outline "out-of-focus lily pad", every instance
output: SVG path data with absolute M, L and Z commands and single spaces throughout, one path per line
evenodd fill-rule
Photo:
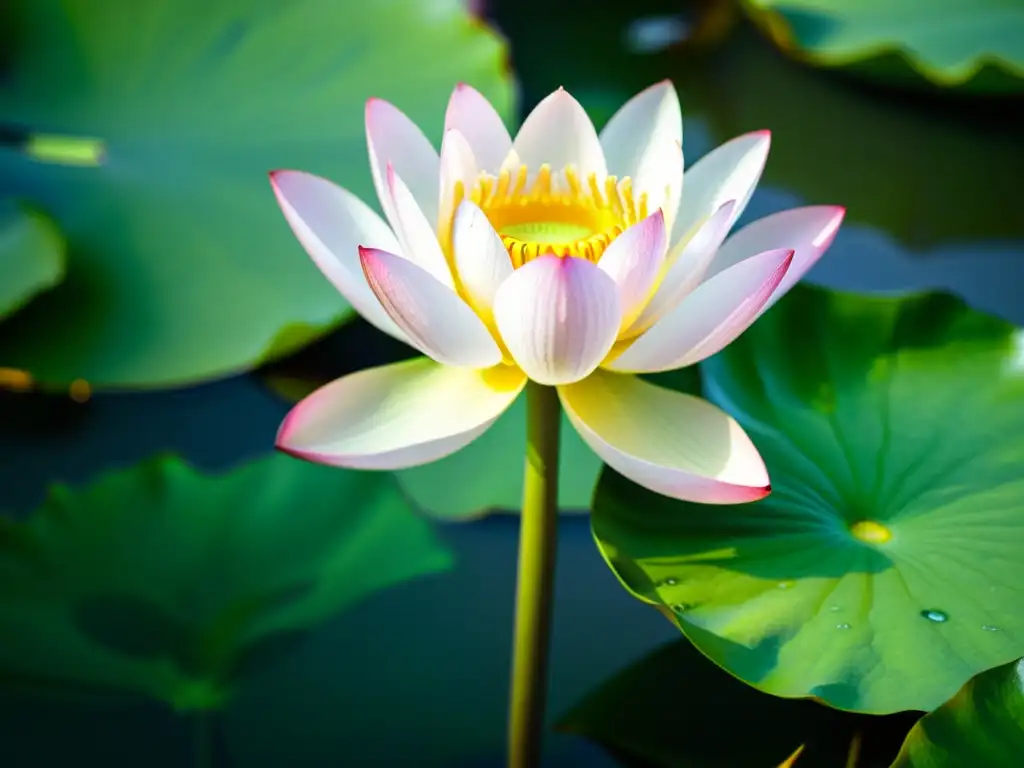
M 1024 89 L 1024 5 L 1017 0 L 743 0 L 751 16 L 783 50 L 817 65 L 851 67 L 854 71 L 887 80 L 911 82 L 922 77 L 938 85 L 987 92 L 1018 92 Z
M 1014 768 L 1020 765 L 1024 750 L 1024 661 L 1016 661 L 985 672 L 970 681 L 948 702 L 923 718 L 910 732 L 893 768 Z
M 1024 238 L 1024 223 L 1017 206 L 1021 174 L 1024 170 L 1024 122 L 1018 112 L 990 104 L 966 104 L 874 92 L 785 59 L 749 29 L 744 29 L 705 62 L 679 61 L 671 70 L 684 107 L 684 123 L 699 117 L 709 128 L 716 143 L 751 130 L 770 129 L 773 134 L 772 147 L 761 184 L 795 193 L 810 203 L 837 203 L 848 207 L 848 221 L 872 225 L 897 238 L 905 247 L 920 251 L 952 243 L 986 242 Z M 683 141 L 688 163 L 697 158 Z
M 1024 455 L 1024 334 L 1012 325 L 977 312 L 944 293 L 897 298 L 866 298 L 798 286 L 738 340 L 702 365 L 704 395 L 734 415 L 757 444 L 772 476 L 773 494 L 759 503 L 720 507 L 682 503 L 651 493 L 606 469 L 599 484 L 591 517 L 595 536 L 609 564 L 633 595 L 665 608 L 691 641 L 715 662 L 760 690 L 782 696 L 815 696 L 838 708 L 875 713 L 935 709 L 977 673 L 1023 655 L 1024 647 Z
M 243 674 L 272 660 L 314 625 L 377 590 L 413 577 L 447 568 L 451 558 L 435 538 L 428 523 L 414 515 L 389 475 L 349 472 L 308 464 L 279 454 L 222 475 L 205 477 L 175 458 L 153 460 L 129 470 L 111 474 L 79 492 L 58 486 L 39 510 L 23 522 L 0 522 L 0 682 L 58 691 L 69 688 L 140 693 L 184 710 L 220 707 Z
M 363 128 L 365 98 L 376 95 L 393 101 L 439 140 L 447 97 L 457 80 L 475 84 L 507 114 L 512 96 L 503 42 L 469 14 L 462 0 L 382 0 L 372 3 L 325 0 L 149 0 L 12 0 L 0 9 L 0 41 L 10 63 L 0 95 L 0 125 L 9 141 L 0 151 L 0 193 L 30 200 L 52 214 L 69 242 L 69 272 L 63 285 L 20 314 L 0 338 L 0 353 L 6 364 L 31 371 L 41 381 L 63 383 L 80 376 L 99 386 L 177 385 L 235 372 L 299 347 L 349 315 L 351 311 L 305 255 L 277 209 L 265 176 L 271 168 L 294 167 L 334 178 L 368 200 L 373 199 Z M 20 147 L 9 138 L 21 132 Z
M 622 671 L 584 699 L 559 721 L 559 729 L 589 738 L 628 758 L 625 762 L 668 768 L 761 768 L 782 763 L 803 747 L 793 764 L 801 768 L 834 768 L 845 764 L 853 742 L 859 743 L 859 766 L 889 765 L 918 715 L 911 714 L 877 717 L 841 712 L 808 700 L 784 699 L 763 694 L 715 666 L 685 639 L 663 646 Z M 725 728 L 732 736 L 723 739 Z
M 18 204 L 14 200 L 0 198 L 0 319 L 14 312 L 38 293 L 52 287 L 62 279 L 64 272 L 64 243 L 55 225 L 43 215 Z

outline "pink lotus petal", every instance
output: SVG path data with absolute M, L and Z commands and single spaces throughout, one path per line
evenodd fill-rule
M 652 491 L 678 499 L 709 504 L 732 504 L 758 500 L 771 492 L 768 473 L 756 448 L 737 422 L 715 406 L 699 398 L 659 387 L 628 375 L 619 375 L 600 370 L 580 382 L 559 388 L 560 398 L 568 418 L 587 444 L 614 470 Z
M 568 92 L 560 88 L 541 101 L 526 118 L 514 140 L 511 152 L 516 164 L 522 163 L 535 172 L 543 164 L 548 164 L 555 172 L 567 166 L 573 166 L 583 178 L 593 172 L 602 180 L 607 174 L 603 151 L 595 129 L 584 109 Z
M 458 130 L 465 138 L 474 155 L 477 166 L 482 170 L 496 175 L 503 161 L 508 155 L 512 145 L 511 137 L 501 117 L 487 99 L 475 89 L 461 82 L 455 87 L 449 102 L 445 119 L 445 130 Z
M 278 449 L 312 462 L 359 469 L 392 470 L 428 463 L 449 455 L 476 439 L 511 405 L 525 384 L 526 378 L 514 368 L 501 367 L 484 371 L 447 367 L 423 357 L 357 372 L 323 386 L 301 401 L 288 415 L 280 427 L 276 442 Z
M 598 267 L 614 280 L 619 289 L 622 312 L 622 327 L 628 326 L 646 303 L 661 273 L 667 249 L 667 233 L 663 213 L 659 210 L 652 215 L 629 228 L 613 241 L 598 263 Z
M 436 222 L 438 215 L 438 195 L 439 157 L 437 151 L 419 128 L 395 106 L 381 99 L 372 98 L 367 101 L 365 115 L 367 140 L 372 174 L 377 193 L 384 211 L 392 225 L 397 229 L 386 184 L 386 169 L 389 163 L 407 185 L 418 206 L 424 213 L 429 221 Z
M 516 362 L 531 379 L 543 384 L 560 384 L 576 381 L 588 375 L 607 354 L 615 340 L 621 322 L 621 312 L 618 287 L 612 279 L 592 263 L 579 258 L 548 255 L 539 257 L 514 271 L 499 288 L 494 303 L 494 318 L 506 346 Z

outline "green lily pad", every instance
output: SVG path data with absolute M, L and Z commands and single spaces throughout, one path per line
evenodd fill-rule
M 62 279 L 64 272 L 64 243 L 59 232 L 52 222 L 41 214 L 19 205 L 12 200 L 0 199 L 0 319 L 16 311 L 38 293 L 52 287 Z
M 981 768 L 1014 768 L 1019 765 L 1024 754 L 1024 661 L 1016 661 L 985 672 L 968 682 L 951 700 L 935 711 L 925 716 L 911 731 L 893 768 Z
M 724 507 L 687 504 L 648 492 L 606 469 L 596 492 L 591 524 L 604 556 L 626 587 L 641 599 L 668 608 L 676 624 L 711 660 L 763 691 L 782 696 L 815 696 L 837 708 L 874 713 L 935 709 L 948 699 L 972 676 L 1024 654 L 1024 411 L 1024 333 L 945 294 L 922 294 L 900 298 L 867 298 L 799 286 L 732 345 L 702 365 L 704 395 L 734 415 L 758 446 L 771 474 L 774 492 L 762 502 Z
M 340 471 L 275 455 L 220 476 L 202 476 L 176 458 L 162 458 L 104 477 L 80 492 L 57 486 L 43 506 L 23 522 L 0 521 L 0 683 L 59 691 L 70 689 L 144 694 L 183 710 L 222 706 L 242 676 L 274 659 L 316 624 L 378 590 L 413 577 L 447 568 L 451 560 L 426 521 L 416 517 L 388 475 Z
M 0 193 L 34 201 L 53 215 L 69 241 L 69 273 L 64 284 L 23 312 L 0 339 L 0 358 L 45 382 L 62 383 L 81 377 L 98 386 L 174 386 L 239 371 L 297 348 L 352 314 L 350 309 L 304 254 L 277 208 L 265 175 L 271 169 L 290 166 L 330 177 L 373 201 L 363 124 L 365 99 L 375 95 L 393 101 L 439 142 L 448 95 L 457 81 L 473 83 L 507 113 L 513 96 L 503 43 L 458 1 L 382 0 L 370 6 L 331 0 L 225 0 L 212 5 L 204 0 L 106 0 L 99 9 L 93 0 L 13 0 L 0 11 L 3 42 L 11 60 L 0 95 L 0 129 L 21 131 L 21 147 L 0 148 Z
M 688 642 L 681 640 L 662 646 L 625 669 L 591 693 L 560 720 L 558 729 L 596 741 L 619 755 L 627 755 L 626 763 L 669 768 L 761 768 L 778 765 L 803 746 L 796 764 L 799 768 L 833 768 L 844 765 L 854 743 L 859 751 L 858 766 L 889 765 L 917 716 L 906 714 L 878 717 L 841 712 L 808 700 L 783 699 L 758 692 L 717 667 Z M 723 738 L 723 724 L 727 722 L 730 738 Z
M 749 29 L 742 29 L 708 61 L 670 64 L 684 107 L 684 125 L 697 119 L 707 124 L 715 144 L 750 130 L 771 129 L 772 147 L 761 184 L 795 193 L 810 204 L 834 202 L 847 206 L 847 221 L 876 226 L 913 251 L 925 252 L 937 246 L 1024 239 L 1024 221 L 1016 207 L 1024 149 L 1019 137 L 1024 127 L 1019 115 L 994 103 L 966 107 L 961 104 L 910 99 L 904 95 L 875 93 L 787 60 Z M 688 164 L 697 158 L 691 151 L 687 154 Z M 956 158 L 946 163 L 936 158 Z
M 1024 89 L 1024 5 L 1015 0 L 784 0 L 745 0 L 744 4 L 754 20 L 763 27 L 782 49 L 819 66 L 852 67 L 856 72 L 888 80 L 907 82 L 924 79 L 944 87 L 961 87 L 980 92 L 1018 92 Z

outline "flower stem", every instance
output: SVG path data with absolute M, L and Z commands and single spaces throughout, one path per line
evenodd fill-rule
M 559 437 L 561 420 L 559 399 L 555 388 L 530 382 L 527 386 L 527 446 L 520 534 L 509 722 L 509 768 L 536 768 L 540 763 L 547 680 L 547 670 L 557 538 Z

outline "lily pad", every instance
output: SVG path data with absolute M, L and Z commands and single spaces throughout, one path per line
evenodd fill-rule
M 684 106 L 684 125 L 698 119 L 708 125 L 714 144 L 751 130 L 772 130 L 772 148 L 761 184 L 795 193 L 808 203 L 841 202 L 848 210 L 847 221 L 872 225 L 897 238 L 903 246 L 922 253 L 940 245 L 1024 239 L 1024 220 L 1015 207 L 1024 160 L 1024 144 L 1018 139 L 1024 129 L 1019 110 L 995 103 L 973 105 L 968 109 L 962 104 L 874 92 L 789 61 L 749 29 L 742 29 L 708 61 L 668 63 Z M 691 164 L 697 157 L 689 150 L 686 161 Z
M 624 763 L 671 768 L 763 768 L 781 763 L 803 746 L 795 765 L 801 768 L 834 768 L 845 764 L 854 743 L 859 753 L 858 766 L 889 765 L 918 715 L 906 714 L 877 717 L 841 712 L 808 700 L 785 699 L 766 695 L 736 679 L 702 656 L 689 642 L 682 640 L 664 645 L 623 670 L 586 697 L 559 721 L 558 729 L 594 740 L 617 754 L 628 756 Z M 727 723 L 731 738 L 722 738 L 723 723 Z
M 106 0 L 12 0 L 0 9 L 0 27 L 10 63 L 0 95 L 0 130 L 10 140 L 0 151 L 0 193 L 30 200 L 52 214 L 69 241 L 69 270 L 65 284 L 27 308 L 0 337 L 0 358 L 45 382 L 62 383 L 81 377 L 103 388 L 178 385 L 240 371 L 299 347 L 349 316 L 352 312 L 304 254 L 278 211 L 265 177 L 272 168 L 295 167 L 331 177 L 368 200 L 374 199 L 364 139 L 364 101 L 372 95 L 392 100 L 439 142 L 447 99 L 456 81 L 470 82 L 508 113 L 513 94 L 502 41 L 469 13 L 462 0 L 384 0 L 368 5 L 330 0 L 226 0 L 214 4 L 201 0 Z
M 41 214 L 7 199 L 0 199 L 0 319 L 14 312 L 38 293 L 52 287 L 62 279 L 64 272 L 64 244 L 59 232 L 52 222 Z
M 320 467 L 278 454 L 220 476 L 202 476 L 176 458 L 162 458 L 104 477 L 80 492 L 57 486 L 43 506 L 23 522 L 0 521 L 0 683 L 60 692 L 69 689 L 143 694 L 183 710 L 221 707 L 244 674 L 273 660 L 316 624 L 378 590 L 413 577 L 447 568 L 451 559 L 426 522 L 414 515 L 390 476 Z
M 935 709 L 948 699 L 972 676 L 1024 654 L 1024 421 L 1024 333 L 945 294 L 920 294 L 898 298 L 867 298 L 799 286 L 732 345 L 702 365 L 704 395 L 736 417 L 762 453 L 773 481 L 773 493 L 760 503 L 721 507 L 687 504 L 653 494 L 606 469 L 596 492 L 591 525 L 606 559 L 627 588 L 641 599 L 667 608 L 678 627 L 713 661 L 760 690 L 782 696 L 814 696 L 838 708 L 873 713 Z
M 745 0 L 744 4 L 753 19 L 787 52 L 820 66 L 852 67 L 856 72 L 888 80 L 911 83 L 916 77 L 946 87 L 961 86 L 977 92 L 1018 92 L 1024 89 L 1024 6 L 1017 0 L 794 0 Z
M 1024 661 L 1015 661 L 983 673 L 966 684 L 951 700 L 935 711 L 925 716 L 911 731 L 893 768 L 950 768 L 959 767 L 1014 768 L 1019 765 L 1024 754 Z

